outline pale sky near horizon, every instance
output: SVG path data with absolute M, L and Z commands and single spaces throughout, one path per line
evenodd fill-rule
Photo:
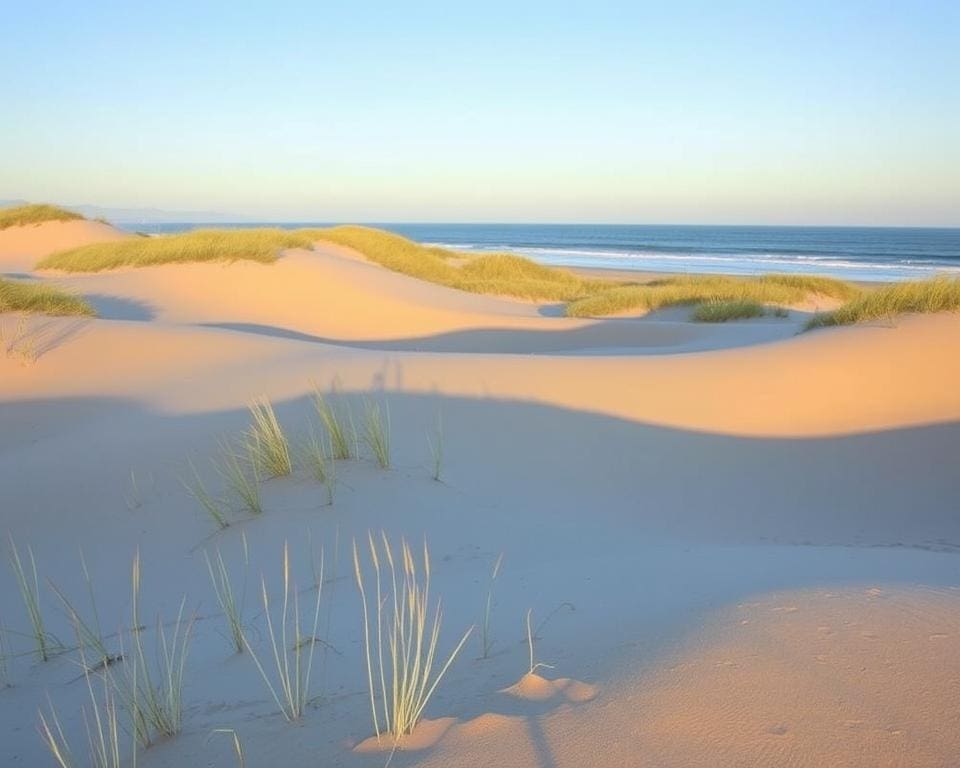
M 960 2 L 762 2 L 579 3 L 549 2 L 314 2 L 299 3 L 78 2 L 14 3 L 4 9 L 0 65 L 0 198 L 124 207 L 215 210 L 274 220 L 828 224 L 960 226 Z

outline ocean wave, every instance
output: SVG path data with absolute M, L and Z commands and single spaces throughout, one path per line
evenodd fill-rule
M 510 251 L 543 263 L 558 266 L 590 268 L 608 268 L 637 271 L 728 273 L 749 275 L 770 272 L 817 274 L 859 280 L 917 279 L 943 274 L 960 275 L 960 265 L 946 261 L 910 259 L 853 259 L 847 254 L 778 253 L 749 251 L 715 252 L 700 252 L 693 250 L 683 252 L 640 249 L 606 249 L 512 245 L 508 243 L 443 243 L 430 244 L 453 249 L 479 252 Z

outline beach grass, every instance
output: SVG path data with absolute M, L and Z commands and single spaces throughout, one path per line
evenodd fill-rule
M 425 246 L 393 233 L 366 227 L 347 225 L 317 231 L 317 239 L 352 248 L 371 260 L 391 270 L 431 282 L 470 292 L 537 300 L 571 301 L 617 283 L 584 278 L 566 270 L 547 267 L 522 257 L 505 253 L 494 253 L 474 256 L 438 247 Z
M 393 233 L 369 227 L 344 225 L 331 228 L 287 230 L 277 228 L 203 229 L 177 234 L 96 243 L 58 252 L 42 259 L 37 268 L 79 272 L 94 272 L 125 267 L 141 267 L 175 263 L 254 261 L 262 263 L 274 263 L 284 248 L 309 248 L 319 240 L 351 248 L 372 261 L 399 273 L 465 291 L 539 300 L 571 301 L 618 283 L 610 281 L 583 278 L 569 271 L 545 266 L 514 254 L 494 253 L 474 256 L 434 246 L 425 246 Z
M 181 483 L 187 491 L 198 503 L 216 525 L 221 529 L 227 528 L 230 524 L 227 518 L 223 503 L 220 499 L 213 496 L 207 489 L 205 484 L 192 460 L 187 459 L 191 477 L 181 478 Z
M 422 563 L 418 565 L 411 549 L 405 540 L 400 540 L 400 567 L 386 534 L 382 531 L 379 544 L 372 534 L 368 534 L 369 555 L 373 568 L 372 612 L 369 605 L 359 550 L 355 540 L 353 546 L 355 578 L 361 596 L 364 626 L 364 646 L 368 688 L 372 719 L 378 742 L 382 734 L 388 734 L 396 740 L 413 732 L 434 692 L 471 634 L 474 627 L 469 627 L 436 673 L 433 667 L 438 663 L 437 650 L 442 620 L 439 600 L 430 619 L 430 593 L 431 573 L 429 552 L 424 541 Z M 384 581 L 390 593 L 384 594 Z
M 252 442 L 238 448 L 226 441 L 221 441 L 222 460 L 218 468 L 226 482 L 227 486 L 240 501 L 244 509 L 252 515 L 256 516 L 263 513 L 263 508 L 258 467 L 258 462 L 255 458 Z
M 912 313 L 960 312 L 960 278 L 937 277 L 929 280 L 894 283 L 863 294 L 835 310 L 814 315 L 807 323 L 807 329 L 850 324 L 875 320 L 887 319 L 900 315 Z
M 292 465 L 288 441 L 278 421 L 271 403 L 266 397 L 260 397 L 251 403 L 249 407 L 253 423 L 247 433 L 249 454 L 257 475 L 268 477 L 285 477 L 292 473 Z
M 44 662 L 48 661 L 55 650 L 62 649 L 62 644 L 46 630 L 45 624 L 41 607 L 38 571 L 32 548 L 28 546 L 27 551 L 29 568 L 25 567 L 19 551 L 11 535 L 9 541 L 10 564 L 15 576 L 19 591 L 30 621 L 32 637 L 38 658 Z
M 755 318 L 764 316 L 767 312 L 766 308 L 760 303 L 749 301 L 735 301 L 711 301 L 696 306 L 691 316 L 692 320 L 696 322 L 718 323 L 734 320 Z
M 173 235 L 150 237 L 139 237 L 85 245 L 55 253 L 41 260 L 38 269 L 54 269 L 72 272 L 95 272 L 125 267 L 142 267 L 176 263 L 253 261 L 263 263 L 273 263 L 283 248 L 310 247 L 316 238 L 302 232 L 275 228 L 251 228 L 247 229 L 201 229 Z
M 318 416 L 327 434 L 333 459 L 339 460 L 348 459 L 356 455 L 357 442 L 359 441 L 351 409 L 345 403 L 342 409 L 335 407 L 331 402 L 319 389 L 315 387 L 313 398 L 314 405 Z M 342 411 L 346 413 L 345 419 Z
M 245 646 L 243 632 L 243 592 L 238 602 L 229 572 L 225 564 L 221 552 L 217 549 L 215 563 L 210 557 L 208 552 L 204 553 L 208 571 L 217 601 L 228 623 L 232 642 L 237 653 L 243 653 Z
M 712 302 L 733 302 L 761 304 L 792 305 L 820 296 L 849 301 L 858 295 L 859 289 L 846 282 L 829 278 L 771 274 L 757 277 L 738 277 L 715 275 L 666 277 L 647 282 L 620 286 L 597 292 L 588 297 L 574 301 L 567 305 L 566 314 L 572 317 L 597 317 L 629 312 L 645 313 L 672 306 L 702 304 Z
M 86 218 L 79 214 L 54 205 L 44 204 L 29 204 L 15 207 L 0 209 L 0 230 L 18 226 L 36 225 L 47 222 L 60 221 L 81 220 Z
M 185 615 L 186 597 L 182 599 L 176 617 L 172 624 L 172 631 L 168 633 L 158 616 L 156 624 L 156 647 L 149 657 L 146 651 L 144 637 L 145 627 L 141 620 L 140 606 L 141 564 L 139 550 L 134 558 L 131 574 L 132 594 L 132 608 L 131 649 L 129 653 L 120 651 L 127 662 L 123 666 L 124 674 L 115 687 L 123 705 L 130 714 L 136 739 L 146 749 L 156 737 L 172 737 L 181 731 L 183 717 L 182 691 L 194 621 Z M 150 656 L 154 657 L 154 662 L 147 661 Z
M 96 316 L 92 306 L 82 298 L 56 287 L 41 283 L 29 281 L 13 280 L 0 277 L 0 313 L 9 312 L 18 312 L 56 316 Z
M 312 476 L 325 487 L 327 494 L 327 506 L 333 506 L 336 482 L 336 463 L 333 458 L 329 440 L 326 444 L 321 437 L 310 427 L 307 439 L 303 446 L 303 463 Z
M 379 403 L 367 400 L 364 407 L 364 440 L 381 470 L 390 468 L 390 439 L 391 431 L 389 407 L 385 405 L 382 412 Z
M 286 720 L 292 722 L 301 718 L 309 700 L 309 691 L 319 619 L 323 579 L 323 558 L 322 554 L 313 618 L 309 634 L 302 634 L 298 589 L 291 576 L 289 548 L 285 541 L 282 560 L 283 593 L 280 611 L 275 622 L 265 579 L 261 577 L 261 595 L 273 663 L 275 684 L 259 656 L 251 644 L 247 632 L 242 634 L 244 644 L 268 690 Z

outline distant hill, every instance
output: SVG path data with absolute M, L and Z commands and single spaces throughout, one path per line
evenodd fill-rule
M 174 222 L 193 223 L 226 223 L 251 221 L 250 217 L 214 211 L 177 211 L 152 208 L 117 208 L 84 204 L 66 204 L 55 201 L 43 200 L 42 202 L 51 202 L 69 210 L 75 211 L 90 219 L 103 218 L 115 224 L 150 224 Z M 17 200 L 0 200 L 0 208 L 24 205 L 33 201 Z

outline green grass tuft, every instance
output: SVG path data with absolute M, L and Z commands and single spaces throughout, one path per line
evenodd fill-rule
M 960 311 L 960 278 L 937 277 L 929 280 L 895 283 L 865 294 L 833 311 L 817 314 L 808 321 L 806 329 L 849 324 L 887 318 L 909 313 L 930 313 L 952 311 Z
M 270 401 L 265 397 L 260 397 L 251 403 L 249 408 L 253 422 L 247 434 L 247 442 L 252 465 L 255 469 L 257 476 L 264 476 L 268 478 L 289 476 L 293 472 L 288 441 L 282 430 Z
M 390 415 L 388 406 L 384 406 L 383 414 L 379 404 L 371 401 L 365 401 L 364 440 L 381 469 L 390 469 Z
M 756 302 L 744 301 L 710 301 L 696 307 L 691 316 L 692 320 L 696 322 L 718 323 L 734 320 L 761 317 L 767 313 L 763 305 Z
M 87 301 L 58 288 L 41 283 L 0 278 L 0 313 L 9 312 L 19 312 L 41 314 L 56 316 L 95 316 L 95 311 Z
M 56 206 L 45 204 L 29 204 L 12 208 L 0 209 L 0 230 L 17 226 L 37 225 L 45 222 L 79 220 L 85 219 L 82 215 Z

